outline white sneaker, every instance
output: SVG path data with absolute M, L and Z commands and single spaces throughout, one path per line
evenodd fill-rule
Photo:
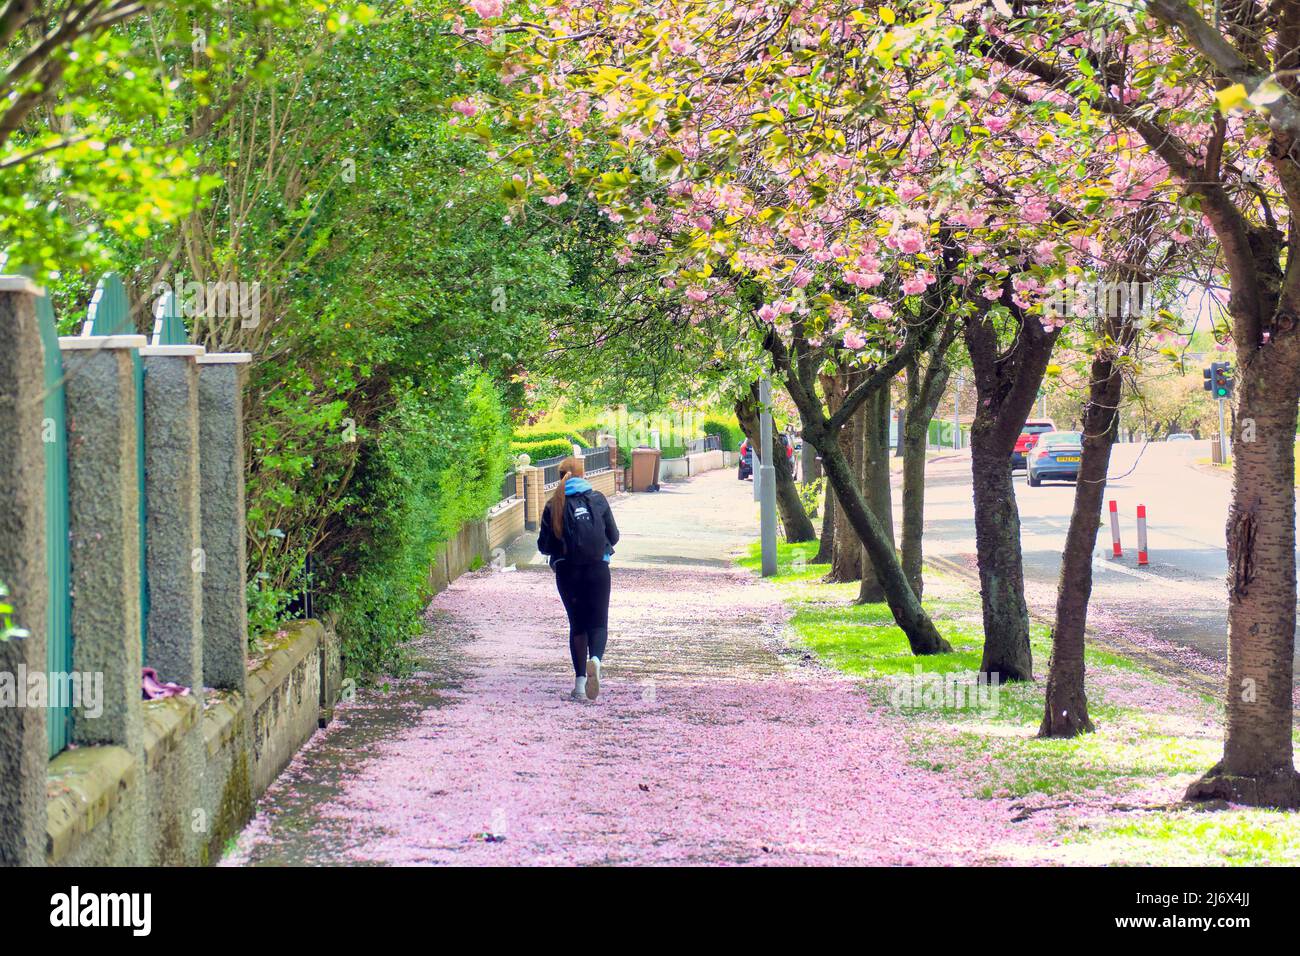
M 601 662 L 599 658 L 593 657 L 588 660 L 587 665 L 587 672 L 585 693 L 588 700 L 594 700 L 598 697 L 601 671 Z
M 571 700 L 586 702 L 588 698 L 585 691 L 581 691 L 575 688 L 575 689 L 571 691 Z
M 571 693 L 571 698 L 575 700 L 586 701 L 589 696 L 586 689 L 587 679 L 584 677 L 575 677 L 575 682 L 574 687 Z

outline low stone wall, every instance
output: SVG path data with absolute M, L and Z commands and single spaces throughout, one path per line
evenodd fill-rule
M 616 478 L 614 470 L 607 470 L 587 476 L 594 489 L 599 491 L 607 497 L 613 497 L 616 493 Z
M 728 453 L 720 450 L 712 450 L 677 458 L 660 460 L 660 481 L 679 481 L 709 471 L 728 467 Z
M 670 459 L 661 459 L 659 470 L 660 481 L 674 481 L 683 480 L 690 476 L 688 457 Z
M 268 638 L 255 655 L 247 675 L 247 695 L 228 690 L 210 693 L 203 708 L 194 696 L 139 702 L 144 740 L 139 754 L 120 746 L 84 746 L 62 752 L 48 764 L 45 863 L 52 865 L 197 865 L 215 861 L 228 841 L 247 823 L 256 800 L 315 731 L 323 713 L 331 710 L 342 682 L 335 637 L 316 621 L 295 622 Z
M 708 471 L 721 469 L 727 467 L 726 453 L 721 450 L 711 450 L 705 452 L 688 455 L 686 459 L 688 464 L 688 475 L 695 475 Z
M 486 519 L 466 523 L 458 534 L 439 548 L 430 572 L 430 585 L 432 593 L 439 593 L 452 581 L 465 572 L 480 567 L 488 553 L 488 532 Z
M 252 787 L 255 794 L 263 792 L 286 765 L 298 749 L 317 729 L 321 695 L 321 678 L 320 655 L 324 638 L 323 629 L 317 621 L 291 623 L 267 640 L 268 645 L 261 651 L 259 665 L 249 673 L 247 696 L 250 703 L 250 741 L 252 749 Z
M 495 550 L 506 546 L 524 531 L 525 511 L 524 499 L 516 497 L 500 504 L 487 515 L 487 546 L 489 553 Z

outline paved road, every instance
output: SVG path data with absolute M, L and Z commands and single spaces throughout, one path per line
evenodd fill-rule
M 1186 663 L 1218 677 L 1226 656 L 1226 558 L 1224 532 L 1230 488 L 1230 478 L 1195 463 L 1210 456 L 1209 442 L 1122 444 L 1115 447 L 1105 499 L 1118 502 L 1124 557 L 1112 559 L 1109 520 L 1104 513 L 1094 557 L 1093 621 L 1123 636 L 1166 640 L 1188 651 Z M 1031 489 L 1017 471 L 1016 492 L 1021 518 L 1028 595 L 1034 608 L 1049 612 L 1054 604 L 1056 583 L 1073 499 L 1073 484 L 1055 482 Z M 926 551 L 973 569 L 975 549 L 969 456 L 959 455 L 933 462 L 927 471 Z M 1144 503 L 1148 513 L 1150 566 L 1137 567 L 1136 506 Z

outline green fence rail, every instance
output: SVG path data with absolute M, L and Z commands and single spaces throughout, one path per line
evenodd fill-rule
M 48 296 L 36 298 L 36 311 L 44 352 L 44 379 L 45 389 L 42 430 L 45 459 L 46 552 L 48 583 L 47 624 L 47 671 L 51 674 L 66 674 L 72 672 L 71 585 L 69 526 L 69 490 L 64 372 L 53 309 Z M 51 700 L 47 718 L 49 753 L 52 758 L 66 748 L 69 741 L 71 716 L 70 703 L 64 699 L 57 705 Z
M 152 344 L 157 345 L 186 345 L 190 344 L 177 299 L 173 292 L 167 290 L 159 301 L 156 313 Z

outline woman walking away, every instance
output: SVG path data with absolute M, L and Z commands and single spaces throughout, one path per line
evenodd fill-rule
M 595 700 L 599 692 L 602 662 L 605 652 L 611 583 L 609 561 L 620 536 L 607 499 L 584 479 L 584 464 L 582 458 L 568 457 L 560 463 L 560 483 L 541 515 L 538 551 L 548 556 L 570 624 L 569 646 L 576 679 L 571 698 Z

